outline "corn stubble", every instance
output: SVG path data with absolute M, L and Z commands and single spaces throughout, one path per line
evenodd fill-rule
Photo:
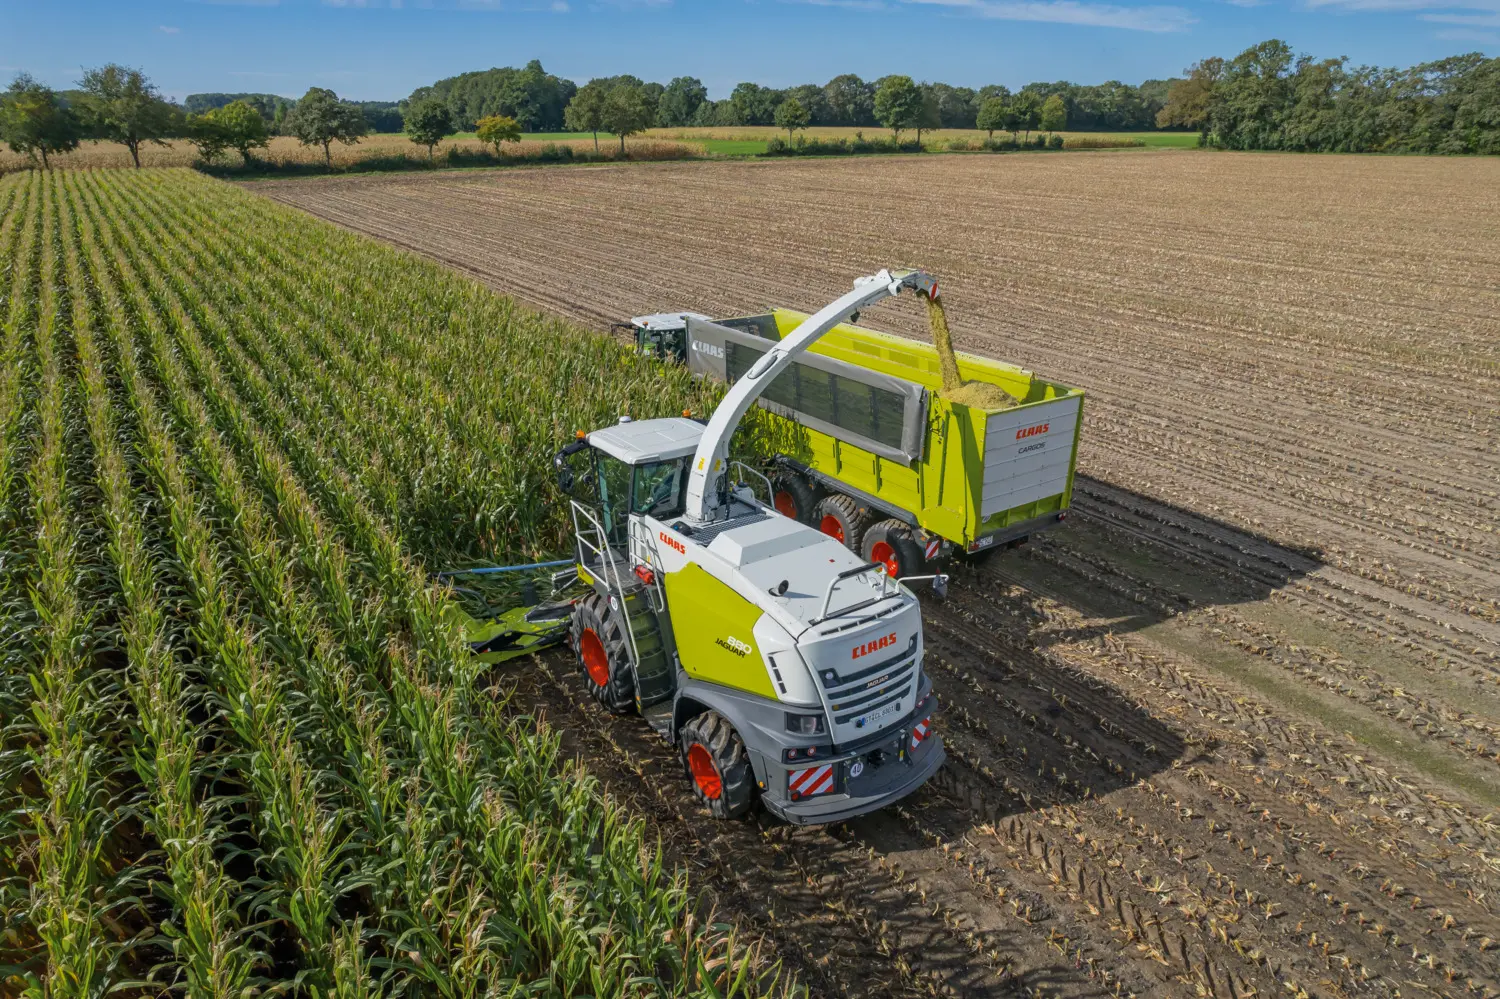
M 272 991 L 306 995 L 762 995 L 797 991 L 734 927 L 716 922 L 639 823 L 561 753 L 559 732 L 509 706 L 506 691 L 474 667 L 425 562 L 475 556 L 524 557 L 555 549 L 565 529 L 555 505 L 541 504 L 552 442 L 578 426 L 705 402 L 683 374 L 654 369 L 607 341 L 549 322 L 448 273 L 188 172 L 26 174 L 0 180 L 0 257 L 7 265 L 0 373 L 0 652 L 4 656 L 0 906 L 0 990 L 38 996 L 102 995 L 118 987 L 224 998 Z

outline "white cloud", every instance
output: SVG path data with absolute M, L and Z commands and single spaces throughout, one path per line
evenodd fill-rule
M 1473 42 L 1490 45 L 1500 45 L 1500 33 L 1490 32 L 1469 28 L 1455 28 L 1435 32 L 1435 37 L 1443 40 Z
M 175 26 L 159 25 L 158 30 L 163 33 L 170 35 L 174 35 L 179 34 L 181 29 Z
M 1188 10 L 1175 6 L 1126 6 L 1104 3 L 1079 2 L 1075 0 L 902 0 L 902 2 L 939 6 L 989 19 L 1059 23 L 1155 32 L 1183 31 L 1198 20 Z
M 1245 8 L 1251 8 L 1263 6 L 1270 2 L 1267 0 L 1222 0 L 1226 3 L 1235 6 Z

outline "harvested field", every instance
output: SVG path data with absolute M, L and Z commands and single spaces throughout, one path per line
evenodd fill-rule
M 532 303 L 596 326 L 667 307 L 734 315 L 773 305 L 816 308 L 880 265 L 921 265 L 940 276 L 957 347 L 1017 362 L 1089 391 L 1074 518 L 1020 552 L 957 568 L 951 601 L 927 608 L 928 669 L 943 700 L 950 762 L 934 784 L 896 808 L 828 830 L 711 823 L 697 813 L 668 751 L 635 720 L 602 716 L 561 654 L 517 674 L 518 702 L 558 723 L 591 772 L 644 817 L 819 995 L 1500 996 L 1500 456 L 1500 162 L 1476 160 L 1163 153 L 674 165 L 261 184 L 255 189 L 347 227 L 426 254 Z M 870 311 L 866 324 L 924 336 L 926 314 L 908 300 Z

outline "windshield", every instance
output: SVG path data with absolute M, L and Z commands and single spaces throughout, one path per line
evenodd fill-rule
M 649 515 L 657 519 L 665 519 L 681 515 L 685 509 L 685 459 L 677 458 L 672 460 L 640 465 L 635 468 L 631 509 L 633 513 Z

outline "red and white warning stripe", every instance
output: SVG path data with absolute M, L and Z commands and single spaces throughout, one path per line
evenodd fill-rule
M 925 718 L 914 727 L 911 733 L 910 740 L 910 749 L 915 750 L 926 737 L 931 733 L 931 722 L 930 717 Z
M 834 777 L 832 764 L 821 765 L 792 771 L 789 774 L 789 789 L 796 797 L 806 797 L 825 793 L 833 789 Z
M 925 548 L 925 556 L 926 560 L 930 561 L 936 558 L 941 546 L 941 538 L 936 538 L 929 541 Z

